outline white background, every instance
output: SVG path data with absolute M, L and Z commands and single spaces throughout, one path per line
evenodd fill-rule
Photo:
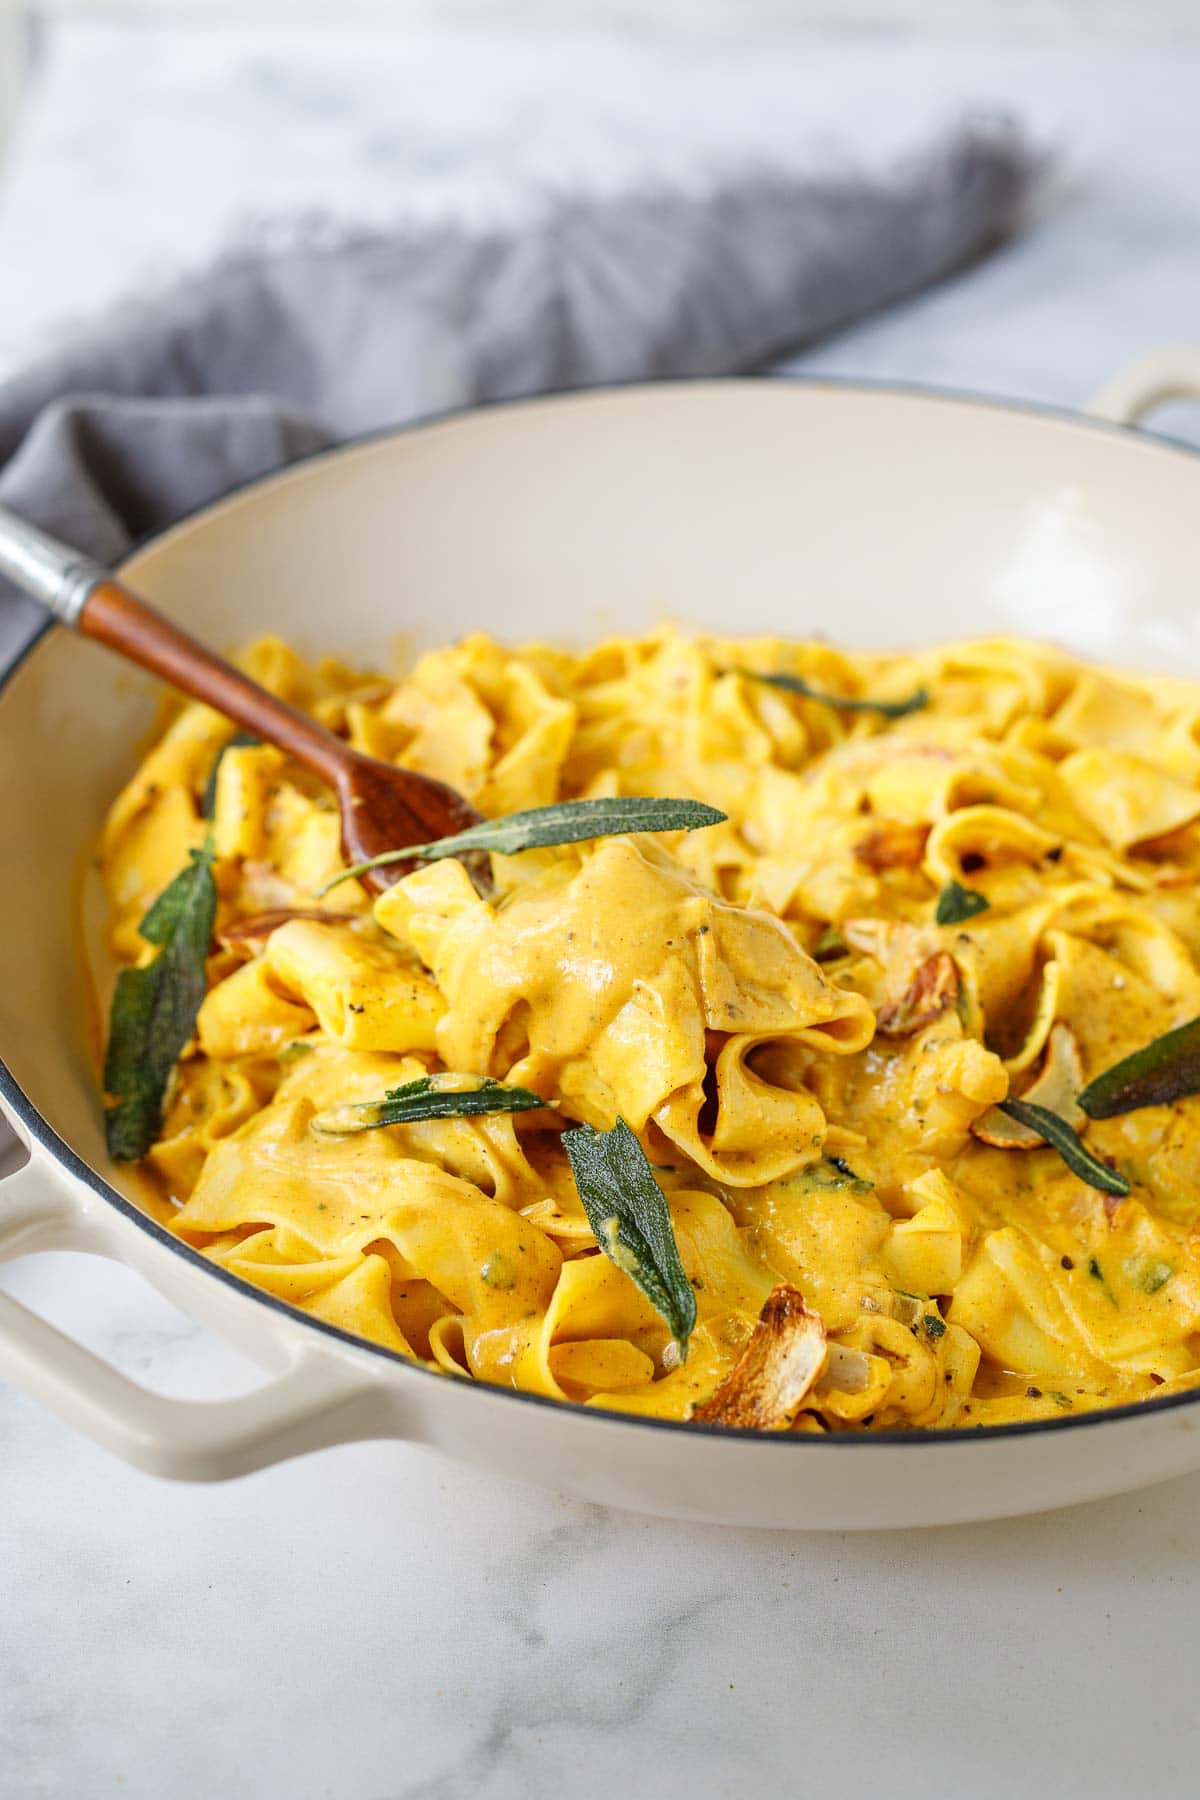
M 1099 40 L 1127 42 L 1200 41 L 1200 9 L 1193 0 L 335 0 L 79 0 L 0 0 L 0 144 L 18 111 L 31 67 L 36 66 L 37 21 L 76 17 L 157 20 L 170 18 L 206 21 L 216 26 L 255 19 L 316 22 L 338 35 L 360 22 L 381 23 L 400 31 L 416 26 L 463 23 L 516 28 L 609 27 L 640 34 L 676 29 L 735 37 L 758 30 L 811 32 L 825 37 L 868 32 L 923 38 L 997 38 L 1030 43 L 1092 44 Z

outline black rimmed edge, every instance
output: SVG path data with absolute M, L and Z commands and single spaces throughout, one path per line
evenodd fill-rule
M 868 1448 L 884 1444 L 942 1444 L 1061 1433 L 1200 1404 L 1200 1389 L 1062 1417 L 990 1426 L 828 1433 L 770 1432 L 642 1416 L 481 1383 L 480 1390 L 507 1401 L 587 1416 L 590 1420 L 650 1430 L 819 1451 Z M 305 1313 L 208 1260 L 122 1196 L 54 1131 L 21 1089 L 5 1063 L 0 1058 L 0 1095 L 27 1135 L 69 1173 L 150 1238 L 249 1300 L 346 1346 L 399 1366 L 414 1377 L 445 1381 L 445 1373 Z M 383 427 L 312 452 L 282 467 L 238 484 L 139 540 L 118 566 L 187 523 L 241 495 L 246 495 L 303 467 L 385 439 L 400 437 L 480 412 L 579 400 L 607 393 L 723 384 L 720 378 L 698 377 L 668 382 L 615 384 L 461 407 L 396 426 Z M 1200 461 L 1200 450 L 1179 440 L 1046 404 L 1019 402 L 917 384 L 820 376 L 778 377 L 764 374 L 730 379 L 728 385 L 776 380 L 801 387 L 902 396 L 1053 420 L 1083 431 L 1142 443 L 1148 448 Z M 55 627 L 49 619 L 0 674 L 0 695 Z

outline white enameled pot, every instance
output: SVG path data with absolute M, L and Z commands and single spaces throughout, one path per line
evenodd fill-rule
M 468 413 L 327 453 L 237 493 L 140 548 L 123 569 L 134 588 L 218 647 L 266 630 L 355 659 L 382 656 L 399 635 L 434 643 L 483 626 L 510 639 L 642 630 L 664 616 L 728 632 L 822 633 L 854 646 L 904 645 L 1003 632 L 1042 635 L 1103 658 L 1200 674 L 1200 456 L 1121 428 L 1159 398 L 1200 389 L 1197 356 L 1156 357 L 1107 391 L 1097 406 L 1115 425 L 919 392 L 750 380 L 610 390 Z M 604 1503 L 688 1519 L 782 1527 L 855 1528 L 945 1523 L 1002 1516 L 1098 1497 L 1200 1468 L 1200 1396 L 982 1434 L 767 1436 L 630 1419 L 446 1378 L 305 1317 L 214 1268 L 140 1213 L 105 1154 L 72 915 L 72 879 L 152 717 L 154 687 L 94 646 L 54 627 L 25 655 L 0 694 L 0 944 L 0 1097 L 29 1157 L 0 1184 L 0 1258 L 52 1247 L 81 1248 L 128 1263 L 191 1315 L 234 1341 L 268 1372 L 259 1390 L 228 1402 L 188 1403 L 151 1394 L 0 1294 L 0 1372 L 126 1459 L 166 1476 L 214 1480 L 345 1441 L 394 1436 Z

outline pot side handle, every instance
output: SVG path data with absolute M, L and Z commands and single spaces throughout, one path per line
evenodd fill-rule
M 196 1402 L 156 1394 L 139 1385 L 7 1294 L 0 1293 L 0 1375 L 125 1461 L 160 1476 L 191 1481 L 219 1480 L 239 1476 L 311 1451 L 343 1443 L 402 1435 L 381 1383 L 340 1357 L 305 1345 L 282 1372 L 248 1394 L 224 1401 Z M 45 1249 L 71 1249 L 111 1255 L 102 1230 L 87 1209 L 36 1157 L 0 1183 L 0 1262 Z
M 1122 425 L 1136 425 L 1163 403 L 1180 399 L 1200 401 L 1200 346 L 1176 346 L 1148 352 L 1124 367 L 1091 398 L 1085 410 L 1093 416 Z

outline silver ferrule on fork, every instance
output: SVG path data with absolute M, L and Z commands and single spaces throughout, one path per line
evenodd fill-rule
M 43 604 L 63 623 L 74 628 L 90 592 L 110 575 L 102 565 L 74 550 L 0 505 L 0 574 L 29 596 Z

